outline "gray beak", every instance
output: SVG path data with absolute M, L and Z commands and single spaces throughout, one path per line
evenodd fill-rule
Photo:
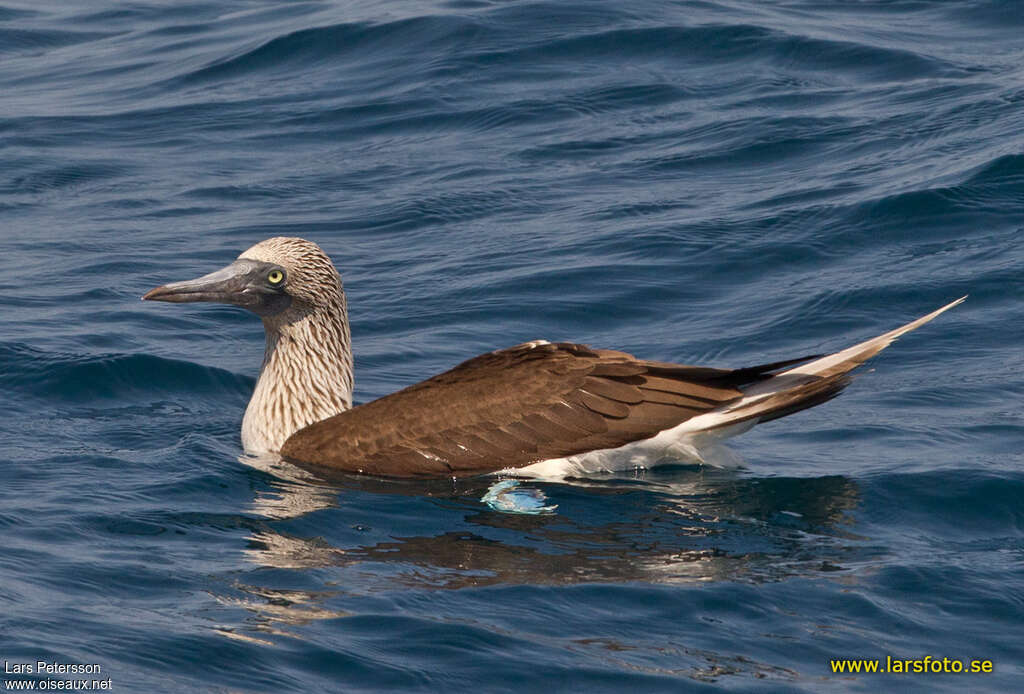
M 245 259 L 239 259 L 227 267 L 193 280 L 169 283 L 153 289 L 142 296 L 143 300 L 163 301 L 176 303 L 197 302 L 211 302 L 237 305 L 261 314 L 276 312 L 291 302 L 290 298 L 279 289 L 268 286 L 266 279 L 267 272 L 278 267 L 272 264 Z

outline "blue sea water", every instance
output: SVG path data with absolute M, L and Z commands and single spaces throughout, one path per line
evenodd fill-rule
M 0 538 L 0 660 L 98 664 L 115 691 L 291 692 L 460 691 L 1004 692 L 1019 689 L 1024 669 L 1024 306 L 1024 12 L 1013 0 L 638 0 L 352 2 L 0 0 Z M 262 328 L 256 318 L 230 306 L 141 304 L 147 288 L 215 270 L 257 241 L 278 234 L 319 242 L 340 267 L 349 296 L 359 401 L 380 397 L 481 352 L 536 338 L 570 339 L 662 360 L 735 367 L 847 347 L 969 293 L 969 301 L 881 353 L 840 398 L 734 439 L 739 469 L 677 465 L 629 475 L 523 486 L 552 511 L 517 515 L 485 501 L 491 479 L 409 484 L 358 478 L 329 485 L 240 462 L 239 424 L 263 354 Z M 991 659 L 993 674 L 833 675 L 831 658 L 922 658 Z M 72 675 L 2 675 L 6 683 Z

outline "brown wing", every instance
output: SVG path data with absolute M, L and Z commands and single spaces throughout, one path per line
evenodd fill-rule
M 479 474 L 593 450 L 616 447 L 645 438 L 741 397 L 739 386 L 769 377 L 770 371 L 805 360 L 801 359 L 738 370 L 727 370 L 636 360 L 632 355 L 573 343 L 528 343 L 478 356 L 423 382 L 309 426 L 293 434 L 282 447 L 282 456 L 289 460 L 350 472 L 399 477 Z

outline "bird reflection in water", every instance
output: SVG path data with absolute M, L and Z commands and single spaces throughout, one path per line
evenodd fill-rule
M 522 482 L 542 490 L 558 507 L 556 512 L 534 515 L 501 513 L 481 501 L 496 480 L 492 477 L 411 482 L 336 475 L 328 482 L 276 458 L 246 458 L 242 461 L 270 476 L 262 478 L 249 512 L 266 520 L 254 524 L 244 555 L 259 569 L 303 571 L 303 586 L 308 586 L 308 569 L 334 568 L 335 572 L 320 590 L 288 590 L 235 583 L 233 596 L 217 596 L 223 605 L 246 608 L 252 615 L 242 629 L 221 629 L 228 637 L 262 641 L 247 632 L 299 636 L 287 628 L 346 615 L 326 607 L 337 597 L 411 589 L 455 589 L 496 585 L 559 585 L 592 582 L 692 583 L 724 580 L 748 582 L 774 581 L 797 576 L 848 576 L 847 567 L 872 560 L 875 551 L 853 533 L 850 512 L 859 502 L 858 484 L 842 476 L 811 478 L 758 478 L 736 470 L 692 466 L 654 469 L 634 475 L 561 482 Z M 386 540 L 363 544 L 330 539 L 334 522 L 317 522 L 317 533 L 306 536 L 280 526 L 313 513 L 332 515 L 338 506 L 345 506 L 344 536 L 351 538 L 353 510 L 376 506 L 378 494 L 382 500 L 398 495 L 436 507 L 439 531 L 389 534 Z
M 398 537 L 368 545 L 339 547 L 320 537 L 297 537 L 264 524 L 253 535 L 245 554 L 256 565 L 280 568 L 361 567 L 382 563 L 393 566 L 379 589 L 396 585 L 443 588 L 505 584 L 561 584 L 588 581 L 632 581 L 683 582 L 717 580 L 773 580 L 792 575 L 841 569 L 854 549 L 849 512 L 860 499 L 856 482 L 841 476 L 813 478 L 757 478 L 732 470 L 692 466 L 646 471 L 633 478 L 613 477 L 553 483 L 527 482 L 558 501 L 558 511 L 535 516 L 497 512 L 481 501 L 496 482 L 493 477 L 415 482 L 335 475 L 328 484 L 287 463 L 249 458 L 246 462 L 272 474 L 269 491 L 258 491 L 251 512 L 272 520 L 291 518 L 335 507 L 347 494 L 364 493 L 430 498 L 461 515 L 463 529 Z M 393 571 L 399 564 L 408 570 Z
M 330 486 L 325 485 L 319 477 L 303 469 L 282 460 L 279 456 L 272 454 L 265 454 L 261 456 L 242 455 L 237 460 L 247 466 L 271 475 L 272 479 L 268 489 L 257 488 L 250 511 L 258 516 L 274 520 L 280 520 L 297 517 L 320 510 L 337 506 L 338 490 Z

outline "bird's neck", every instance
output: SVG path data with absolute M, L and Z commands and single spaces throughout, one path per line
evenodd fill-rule
M 300 429 L 351 408 L 352 404 L 353 368 L 349 328 L 343 298 L 338 310 L 309 312 L 283 320 L 263 319 L 266 335 L 266 349 L 261 373 L 243 420 L 242 441 L 244 449 L 250 454 L 277 453 L 289 436 Z

